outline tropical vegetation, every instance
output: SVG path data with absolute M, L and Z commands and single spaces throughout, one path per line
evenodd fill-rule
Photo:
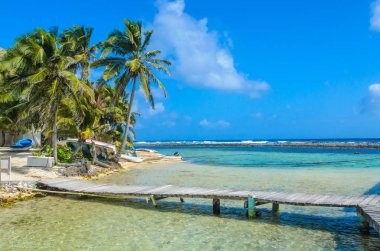
M 108 37 L 106 41 L 101 43 L 102 51 L 101 56 L 102 58 L 91 63 L 94 68 L 105 67 L 103 77 L 105 81 L 114 80 L 115 84 L 116 94 L 118 96 L 124 94 L 128 84 L 132 81 L 132 87 L 129 104 L 131 108 L 128 112 L 126 122 L 126 131 L 124 134 L 121 149 L 125 148 L 128 139 L 131 120 L 131 115 L 137 84 L 139 84 L 147 99 L 154 109 L 154 99 L 151 86 L 153 83 L 163 90 L 166 97 L 166 91 L 164 86 L 157 76 L 154 74 L 154 70 L 163 71 L 170 74 L 166 66 L 170 66 L 170 61 L 158 57 L 161 52 L 160 50 L 148 50 L 148 48 L 153 31 L 147 31 L 143 32 L 141 22 L 136 23 L 125 19 L 125 31 L 114 30 Z
M 81 145 L 88 139 L 102 140 L 120 146 L 120 152 L 127 147 L 132 147 L 135 136 L 133 128 L 136 123 L 136 118 L 139 114 L 132 112 L 133 103 L 137 87 L 141 88 L 150 104 L 154 107 L 153 85 L 162 89 L 166 95 L 165 87 L 155 73 L 159 71 L 170 72 L 166 67 L 170 65 L 170 61 L 159 58 L 160 51 L 148 49 L 149 43 L 154 31 L 144 31 L 141 23 L 125 20 L 126 27 L 124 31 L 116 30 L 110 33 L 107 39 L 97 44 L 91 44 L 91 37 L 94 29 L 82 26 L 74 26 L 59 33 L 57 28 L 46 30 L 37 28 L 34 32 L 24 34 L 17 39 L 12 47 L 6 50 L 0 48 L 0 130 L 2 134 L 12 135 L 7 142 L 0 142 L 0 146 L 6 144 L 11 144 L 15 135 L 28 131 L 32 133 L 36 145 L 51 146 L 55 162 L 71 162 L 72 158 L 65 148 L 58 148 L 58 138 L 77 137 L 80 145 L 72 156 L 81 156 Z M 91 81 L 92 68 L 103 71 L 101 78 L 95 81 Z M 39 142 L 34 136 L 37 131 L 41 131 L 45 142 Z M 66 158 L 59 158 L 58 151 Z M 129 92 L 129 82 L 132 86 Z

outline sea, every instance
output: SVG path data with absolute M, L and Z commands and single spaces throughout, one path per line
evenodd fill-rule
M 246 219 L 246 212 L 241 201 L 221 200 L 221 216 L 212 216 L 212 202 L 207 199 L 185 199 L 184 204 L 175 199 L 160 200 L 157 209 L 146 203 L 145 198 L 137 199 L 110 200 L 89 198 L 47 196 L 47 197 L 18 202 L 12 208 L 0 208 L 0 250 L 380 250 L 380 237 L 372 228 L 369 233 L 362 233 L 355 209 L 292 206 L 280 205 L 279 213 L 272 213 L 270 204 L 260 206 L 261 217 L 251 220 Z M 159 142 L 145 142 L 136 144 L 136 148 L 149 148 L 170 156 L 177 152 L 184 158 L 185 162 L 138 165 L 131 169 L 103 177 L 93 182 L 126 185 L 164 185 L 193 186 L 210 188 L 336 194 L 357 196 L 365 194 L 380 194 L 380 148 L 355 148 L 290 147 L 267 145 L 254 146 L 250 143 L 233 144 L 226 143 L 220 144 L 198 141 L 200 143 L 163 144 Z M 318 142 L 380 142 L 378 139 L 338 139 L 336 140 L 318 140 Z

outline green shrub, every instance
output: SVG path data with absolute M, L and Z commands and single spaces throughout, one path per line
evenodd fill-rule
M 58 161 L 62 163 L 71 163 L 75 162 L 74 154 L 69 146 L 58 145 L 57 149 Z
M 37 152 L 32 153 L 32 156 L 38 156 L 39 157 L 43 155 L 43 151 L 42 150 Z
M 44 149 L 44 152 L 47 157 L 52 157 L 53 155 L 53 149 L 50 145 L 46 145 Z
M 71 163 L 75 162 L 75 157 L 70 147 L 61 145 L 58 145 L 57 148 L 58 161 L 62 163 Z M 32 156 L 41 156 L 52 157 L 53 155 L 53 149 L 50 145 L 46 145 L 43 150 L 42 150 L 38 152 L 32 153 Z M 81 152 L 79 152 L 77 157 L 81 158 L 82 156 L 83 158 L 83 153 Z

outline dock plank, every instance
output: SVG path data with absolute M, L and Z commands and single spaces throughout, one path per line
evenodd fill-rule
M 102 184 L 89 181 L 84 181 L 76 179 L 66 178 L 58 178 L 60 179 L 45 180 L 37 182 L 38 186 L 44 189 L 51 189 L 84 193 L 95 195 L 113 195 L 131 197 L 144 197 L 152 195 L 157 197 L 204 198 L 214 198 L 236 200 L 246 200 L 249 194 L 253 194 L 255 199 L 259 204 L 266 203 L 286 204 L 290 205 L 307 206 L 338 207 L 351 207 L 358 208 L 362 213 L 370 224 L 374 227 L 376 231 L 380 232 L 380 195 L 346 196 L 348 195 L 324 195 L 300 193 L 290 193 L 274 191 L 254 191 L 236 190 L 194 187 L 180 187 L 171 185 L 151 186 L 138 186 L 134 185 L 122 186 L 110 184 Z

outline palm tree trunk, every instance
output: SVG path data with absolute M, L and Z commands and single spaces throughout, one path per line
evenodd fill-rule
M 52 140 L 53 152 L 54 160 L 55 164 L 58 164 L 57 147 L 57 125 L 58 113 L 58 109 L 56 109 L 54 117 L 53 131 Z
M 125 132 L 123 138 L 122 144 L 120 150 L 117 155 L 117 157 L 120 157 L 121 151 L 123 151 L 125 149 L 127 142 L 129 132 L 130 122 L 134 98 L 135 93 L 136 89 L 136 84 L 137 78 L 135 77 L 133 81 L 133 85 L 131 94 L 130 99 L 128 110 L 126 125 Z
M 5 134 L 4 130 L 1 130 L 2 140 L 2 142 L 0 146 L 3 147 L 5 144 Z
M 97 154 L 96 147 L 94 142 L 92 142 L 91 149 L 92 149 L 91 153 L 93 158 L 92 163 L 93 164 L 95 164 L 97 161 Z
M 41 145 L 40 141 L 38 140 L 35 133 L 36 131 L 33 124 L 31 125 L 31 129 L 32 137 L 34 142 L 37 147 L 40 147 Z

